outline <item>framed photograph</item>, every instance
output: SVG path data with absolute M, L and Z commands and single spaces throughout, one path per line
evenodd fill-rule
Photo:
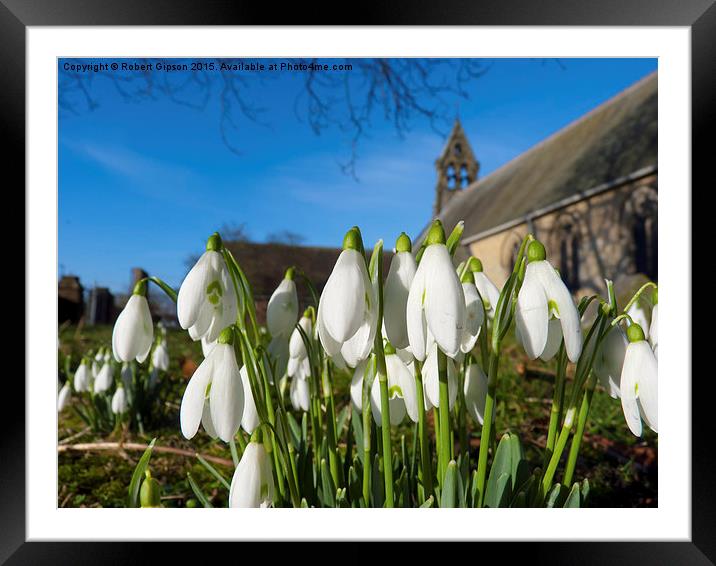
M 119 2 L 0 2 L 1 111 L 7 139 L 6 187 L 25 187 L 25 380 L 8 379 L 4 396 L 23 408 L 10 418 L 2 442 L 0 561 L 15 564 L 134 562 L 144 558 L 147 541 L 521 541 L 518 551 L 542 563 L 710 564 L 716 562 L 709 379 L 692 380 L 691 269 L 692 257 L 692 184 L 705 175 L 716 88 L 716 8 L 710 0 L 655 5 L 636 1 L 573 5 L 518 2 L 365 11 L 358 23 L 288 21 L 276 26 L 269 10 L 247 16 L 240 6 Z M 163 544 L 160 556 L 187 559 L 186 545 Z

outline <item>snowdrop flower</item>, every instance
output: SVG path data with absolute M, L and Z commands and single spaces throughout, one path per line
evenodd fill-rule
M 111 386 L 113 381 L 113 373 L 111 365 L 108 363 L 104 363 L 95 379 L 93 388 L 95 393 L 101 393 L 108 390 Z
M 484 322 L 484 308 L 474 282 L 474 277 L 472 272 L 468 271 L 463 276 L 462 288 L 465 299 L 465 305 L 466 319 L 461 342 L 460 347 L 461 352 L 465 354 L 469 353 L 475 345 Z
M 227 327 L 220 335 L 217 344 L 195 371 L 188 384 L 183 396 L 180 412 L 182 434 L 189 440 L 196 434 L 204 412 L 205 400 L 209 388 L 209 405 L 212 427 L 223 441 L 228 442 L 234 437 L 241 423 L 245 404 L 244 388 L 233 346 L 233 330 Z
M 80 365 L 75 372 L 74 377 L 74 387 L 75 391 L 80 392 L 89 391 L 91 377 L 89 363 L 87 360 L 83 360 Z
M 411 240 L 405 233 L 401 233 L 396 242 L 395 250 L 396 252 L 392 259 L 385 283 L 384 296 L 384 333 L 392 345 L 397 349 L 405 349 L 409 344 L 407 329 L 406 310 L 409 291 L 417 269 L 416 262 L 411 252 Z
M 474 278 L 474 282 L 481 297 L 484 305 L 486 314 L 490 319 L 494 318 L 496 308 L 500 293 L 498 289 L 494 284 L 487 276 L 484 272 L 482 263 L 477 257 L 471 257 L 469 261 L 469 269 L 472 273 Z
M 465 371 L 464 388 L 463 387 L 466 408 L 471 417 L 481 425 L 483 424 L 485 407 L 487 394 L 488 379 L 481 367 L 474 361 L 467 366 Z
M 307 379 L 310 375 L 310 363 L 308 357 L 308 353 L 302 336 L 298 328 L 294 328 L 289 343 L 289 357 L 287 367 L 287 373 L 289 377 L 297 377 L 301 379 Z M 299 325 L 307 337 L 311 338 L 313 331 L 313 315 L 314 311 L 313 307 L 308 307 L 299 321 Z
M 639 304 L 640 300 L 636 300 L 625 313 L 629 315 L 631 322 L 628 321 L 628 324 L 635 323 L 641 327 L 646 339 L 649 338 L 650 324 L 646 311 L 643 306 Z
M 376 381 L 375 379 L 376 365 L 375 356 L 372 356 L 366 360 L 361 361 L 354 371 L 350 386 L 350 394 L 353 404 L 358 411 L 362 411 L 363 391 L 363 384 L 366 379 L 371 382 Z
M 115 322 L 112 339 L 112 347 L 115 359 L 122 362 L 128 362 L 134 359 L 141 363 L 146 359 L 152 346 L 153 338 L 153 325 L 148 303 L 146 298 L 147 284 L 146 280 L 140 280 L 135 286 L 131 297 Z
M 465 326 L 466 313 L 464 292 L 445 244 L 445 235 L 441 222 L 436 219 L 428 234 L 426 240 L 427 245 L 410 288 L 407 304 L 407 326 L 409 342 L 413 356 L 422 362 L 430 349 L 430 336 L 437 344 L 447 356 L 454 358 L 460 350 Z
M 229 496 L 229 506 L 233 508 L 265 508 L 270 506 L 273 498 L 274 486 L 270 459 L 263 445 L 252 439 L 244 452 L 232 478 Z
M 289 393 L 289 397 L 294 409 L 308 412 L 310 403 L 310 393 L 308 380 L 297 377 L 291 378 Z
M 243 385 L 244 401 L 244 405 L 243 414 L 241 420 L 241 426 L 247 433 L 252 434 L 258 425 L 259 423 L 259 416 L 257 411 L 248 373 L 247 367 L 243 365 L 240 371 L 240 374 Z
M 318 334 L 322 345 L 328 355 L 335 359 L 339 353 L 348 366 L 355 367 L 370 354 L 377 329 L 378 306 L 375 291 L 367 270 L 360 231 L 354 226 L 345 236 L 342 251 L 324 288 L 319 304 L 317 318 Z
M 284 278 L 271 296 L 268 302 L 266 314 L 267 326 L 269 331 L 273 337 L 281 335 L 288 338 L 293 330 L 298 319 L 298 299 L 295 281 L 294 280 L 294 268 L 292 267 L 285 272 Z
M 168 371 L 170 362 L 167 344 L 165 340 L 161 340 L 159 344 L 155 348 L 152 354 L 152 364 L 154 368 L 164 371 Z
M 434 345 L 427 357 L 422 369 L 423 380 L 425 392 L 425 399 L 426 411 L 432 407 L 439 407 L 439 380 L 437 348 Z M 448 389 L 449 409 L 452 409 L 456 400 L 458 384 L 456 367 L 452 359 L 447 359 Z
M 69 380 L 64 383 L 58 394 L 57 409 L 58 413 L 62 411 L 67 404 L 71 395 L 71 389 Z
M 409 417 L 414 422 L 418 422 L 418 411 L 417 390 L 414 373 L 414 369 L 412 364 L 406 365 L 403 360 L 399 357 L 398 352 L 389 341 L 384 348 L 385 355 L 386 369 L 388 378 L 389 394 L 393 392 L 397 393 L 402 400 L 405 411 Z M 391 424 L 397 424 L 393 422 L 393 405 L 391 400 L 390 410 L 391 416 Z M 380 397 L 376 398 L 379 402 Z M 375 421 L 380 425 L 379 421 Z
M 598 351 L 594 357 L 593 370 L 602 385 L 613 399 L 620 397 L 620 384 L 622 371 L 628 344 L 629 343 L 623 330 L 618 326 L 614 326 L 608 330 L 602 341 Z M 591 351 L 593 347 L 594 340 L 590 340 L 589 347 Z
M 567 356 L 572 362 L 576 362 L 582 350 L 582 339 L 580 317 L 569 291 L 553 267 L 546 259 L 546 253 L 543 245 L 535 240 L 530 243 L 527 253 L 528 262 L 523 283 L 518 296 L 515 316 L 518 333 L 528 356 L 532 359 L 548 354 L 554 355 L 559 346 L 559 333 L 563 337 Z M 559 321 L 560 329 L 554 322 L 552 326 L 552 334 L 550 338 L 550 321 L 552 317 Z
M 658 432 L 658 363 L 645 337 L 640 324 L 634 323 L 627 328 L 627 337 L 629 341 L 625 355 L 620 384 L 622 407 L 628 427 L 635 436 L 642 436 L 642 419 L 654 432 Z
M 124 413 L 128 410 L 128 404 L 125 390 L 122 384 L 119 384 L 112 398 L 111 404 L 112 412 L 117 415 L 120 415 Z
M 223 329 L 230 325 L 236 320 L 238 308 L 236 294 L 229 270 L 221 253 L 222 245 L 220 236 L 216 233 L 207 240 L 206 250 L 189 272 L 181 285 L 177 300 L 177 313 L 181 327 L 189 330 L 190 336 L 195 340 L 205 337 L 209 343 L 215 341 Z
M 649 328 L 648 337 L 650 343 L 655 354 L 656 355 L 658 347 L 658 292 L 656 289 L 653 294 L 653 298 L 654 306 L 652 310 L 651 317 L 651 323 Z

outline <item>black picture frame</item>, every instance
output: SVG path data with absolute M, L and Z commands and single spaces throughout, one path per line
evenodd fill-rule
M 431 25 L 688 26 L 692 33 L 692 181 L 694 186 L 712 187 L 710 146 L 716 105 L 716 5 L 713 0 L 541 0 L 507 0 L 488 2 L 477 0 L 444 0 L 429 2 L 415 2 L 401 8 L 389 3 L 356 5 L 351 24 Z M 2 162 L 6 192 L 25 185 L 25 39 L 27 26 L 102 25 L 169 25 L 348 24 L 334 3 L 323 8 L 312 3 L 310 11 L 300 4 L 295 7 L 219 0 L 93 0 L 0 0 L 0 122 L 6 142 Z M 520 553 L 534 563 L 597 564 L 716 564 L 716 490 L 711 487 L 716 461 L 712 440 L 715 436 L 711 393 L 713 378 L 709 372 L 692 381 L 692 535 L 691 542 L 567 542 L 510 544 L 510 563 Z M 162 560 L 190 560 L 196 551 L 198 560 L 208 558 L 201 550 L 173 543 L 25 543 L 25 407 L 25 384 L 16 374 L 3 376 L 2 398 L 13 399 L 17 412 L 4 415 L 0 446 L 0 561 L 9 564 L 129 564 L 149 562 L 151 555 L 159 554 Z M 666 377 L 689 382 L 692 368 L 685 368 L 684 375 Z M 694 347 L 705 346 L 706 335 L 694 336 Z M 500 542 L 489 545 L 501 555 Z M 9 244 L 17 247 L 16 236 Z M 674 190 L 689 191 L 686 186 Z

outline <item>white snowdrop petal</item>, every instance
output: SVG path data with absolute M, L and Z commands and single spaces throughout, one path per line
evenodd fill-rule
M 516 326 L 519 333 L 519 337 L 527 354 L 530 359 L 536 359 L 544 351 L 548 336 L 548 313 L 546 297 L 542 286 L 534 273 L 534 264 L 540 262 L 531 262 L 527 267 L 525 276 L 522 286 L 518 295 L 515 316 Z
M 465 299 L 466 317 L 465 328 L 463 332 L 460 348 L 462 353 L 467 353 L 472 350 L 479 336 L 484 319 L 484 309 L 477 290 L 473 283 L 468 282 L 462 284 Z
M 289 336 L 297 321 L 298 315 L 298 300 L 295 282 L 291 279 L 283 279 L 271 296 L 268 302 L 266 315 L 267 325 L 268 329 L 272 336 L 281 335 Z
M 320 303 L 325 303 L 322 312 L 322 321 L 325 328 L 335 341 L 342 343 L 355 334 L 363 322 L 364 318 L 365 295 L 370 292 L 365 286 L 364 272 L 366 271 L 365 262 L 362 255 L 355 250 L 348 249 L 342 251 L 324 288 Z
M 578 311 L 571 294 L 552 266 L 546 261 L 534 262 L 536 271 L 544 289 L 547 299 L 555 304 L 558 310 L 558 317 L 561 325 L 567 356 L 575 364 L 582 350 L 582 340 L 581 323 Z
M 236 360 L 233 346 L 219 343 L 211 355 L 214 359 L 212 383 L 209 397 L 212 422 L 218 435 L 223 441 L 228 443 L 235 435 L 241 424 L 245 402 L 243 385 Z
M 401 349 L 408 346 L 407 321 L 406 317 L 408 294 L 417 269 L 415 260 L 410 252 L 397 252 L 392 259 L 388 274 L 386 278 L 384 293 L 384 319 L 385 333 L 388 339 L 395 348 Z
M 355 407 L 360 411 L 362 411 L 362 403 L 363 381 L 372 364 L 369 360 L 364 360 L 358 364 L 353 373 L 350 388 L 350 393 L 351 399 Z
M 213 356 L 209 356 L 198 367 L 190 379 L 183 395 L 180 410 L 180 421 L 182 433 L 186 439 L 190 439 L 195 436 L 202 418 L 204 407 L 206 391 L 207 387 L 211 381 L 212 374 Z
M 243 366 L 240 371 L 241 381 L 242 381 L 244 402 L 243 412 L 241 420 L 241 426 L 247 433 L 252 434 L 258 425 L 259 423 L 259 419 L 253 394 L 246 366 Z
M 658 304 L 653 307 L 651 317 L 651 323 L 649 328 L 648 337 L 650 343 L 652 348 L 656 348 L 658 344 Z
M 425 285 L 425 265 L 422 261 L 418 267 L 409 291 L 406 309 L 406 320 L 408 337 L 410 349 L 415 358 L 420 361 L 425 360 L 427 353 L 427 335 L 428 329 L 424 311 Z
M 182 328 L 186 329 L 194 325 L 204 304 L 206 295 L 206 289 L 213 274 L 211 268 L 211 255 L 219 252 L 206 250 L 202 255 L 186 276 L 179 290 L 177 301 L 177 314 L 179 322 Z
M 494 317 L 495 311 L 499 297 L 499 291 L 492 281 L 487 276 L 484 272 L 473 272 L 475 284 L 481 296 L 489 318 Z
M 562 341 L 562 327 L 559 319 L 551 318 L 548 323 L 548 334 L 545 347 L 540 357 L 544 361 L 550 361 L 555 356 L 558 351 Z
M 63 386 L 60 390 L 58 394 L 57 409 L 58 412 L 61 412 L 67 404 L 71 394 L 71 390 L 70 385 L 68 380 Z
M 482 425 L 483 423 L 487 392 L 487 377 L 481 367 L 475 363 L 471 363 L 466 370 L 464 385 L 464 394 L 467 411 L 475 421 Z
M 425 314 L 429 330 L 440 347 L 449 357 L 454 358 L 460 349 L 460 345 L 465 324 L 465 300 L 462 287 L 456 273 L 449 253 L 444 245 L 434 244 L 426 248 L 421 263 L 426 262 L 425 297 Z
M 622 407 L 627 424 L 632 433 L 636 436 L 641 436 L 642 428 L 640 413 L 637 399 L 640 375 L 641 370 L 640 365 L 641 361 L 638 349 L 632 347 L 636 344 L 631 343 L 627 348 L 621 378 L 620 387 Z
M 637 398 L 643 419 L 652 430 L 658 433 L 658 363 L 649 345 L 646 341 L 641 341 L 629 345 L 634 352 L 633 357 L 635 358 L 634 365 L 638 366 L 639 370 L 638 386 L 637 391 Z
M 412 366 L 406 366 L 404 362 L 396 355 L 387 355 L 385 358 L 388 377 L 391 382 L 395 381 L 402 391 L 403 399 L 406 411 L 410 419 L 414 422 L 418 422 L 418 409 L 417 388 Z

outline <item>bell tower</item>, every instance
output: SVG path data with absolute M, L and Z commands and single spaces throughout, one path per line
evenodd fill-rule
M 478 178 L 479 164 L 475 157 L 459 120 L 457 118 L 444 148 L 435 163 L 438 177 L 434 210 L 434 216 L 437 216 L 455 194 L 463 190 Z

